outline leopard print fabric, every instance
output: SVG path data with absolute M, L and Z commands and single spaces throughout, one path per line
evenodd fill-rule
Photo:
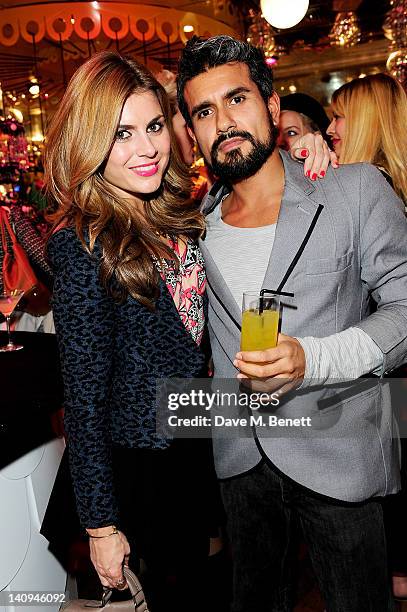
M 48 244 L 48 255 L 54 274 L 53 311 L 60 353 L 65 395 L 65 425 L 69 442 L 70 464 L 79 515 L 82 525 L 89 528 L 118 523 L 119 515 L 115 496 L 111 460 L 111 444 L 127 447 L 165 449 L 169 442 L 156 434 L 155 419 L 156 414 L 155 397 L 157 379 L 170 377 L 191 378 L 205 375 L 205 357 L 181 321 L 172 298 L 164 283 L 160 281 L 160 294 L 156 304 L 156 311 L 152 312 L 131 297 L 122 304 L 117 304 L 107 294 L 99 280 L 100 249 L 96 247 L 92 255 L 87 254 L 72 228 L 64 228 L 53 235 Z

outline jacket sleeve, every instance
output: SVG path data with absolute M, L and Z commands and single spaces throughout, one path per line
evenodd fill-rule
M 18 241 L 23 247 L 32 263 L 36 265 L 41 272 L 46 275 L 47 282 L 52 282 L 52 272 L 45 257 L 45 240 L 40 236 L 32 222 L 24 213 L 21 206 L 12 206 L 9 219 L 13 222 Z
M 370 336 L 384 354 L 383 373 L 397 367 L 407 360 L 407 220 L 405 216 L 403 204 L 378 170 L 367 164 L 361 164 L 360 205 L 360 241 L 361 275 L 377 305 L 377 311 L 356 325 Z
M 48 245 L 48 254 L 55 276 L 53 300 L 53 311 L 59 346 L 64 384 L 65 427 L 67 432 L 71 471 L 80 521 L 84 528 L 96 528 L 118 522 L 118 510 L 114 492 L 109 427 L 109 408 L 108 401 L 113 362 L 115 305 L 99 282 L 99 260 L 97 256 L 88 254 L 72 230 L 64 229 L 54 234 Z

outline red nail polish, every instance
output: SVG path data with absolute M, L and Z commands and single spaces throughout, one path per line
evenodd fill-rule
M 308 177 L 310 177 L 310 170 L 307 170 L 306 175 Z
M 317 177 L 317 174 L 315 173 L 314 172 L 311 178 L 311 180 L 315 181 Z
M 302 157 L 307 157 L 308 155 L 308 150 L 306 149 L 302 149 L 300 153 Z
M 320 173 L 320 177 L 322 177 L 322 179 L 325 175 L 326 174 L 324 170 L 321 170 Z

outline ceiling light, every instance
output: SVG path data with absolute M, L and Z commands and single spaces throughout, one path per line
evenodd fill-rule
M 23 116 L 22 112 L 19 109 L 13 108 L 11 110 L 13 113 L 15 117 L 18 122 L 23 123 Z
M 330 42 L 331 46 L 349 47 L 359 43 L 361 33 L 356 14 L 351 11 L 347 12 L 339 12 L 336 17 L 334 24 L 329 34 Z
M 307 12 L 309 4 L 309 0 L 290 0 L 288 3 L 287 0 L 261 0 L 260 4 L 263 17 L 274 27 L 280 29 L 285 29 L 293 27 L 301 21 Z

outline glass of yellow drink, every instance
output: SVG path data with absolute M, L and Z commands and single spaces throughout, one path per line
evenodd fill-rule
M 270 348 L 274 348 L 277 344 L 280 316 L 280 297 L 276 295 L 271 296 L 261 295 L 255 292 L 244 292 L 243 299 L 241 337 L 241 351 L 247 351 L 264 350 Z

